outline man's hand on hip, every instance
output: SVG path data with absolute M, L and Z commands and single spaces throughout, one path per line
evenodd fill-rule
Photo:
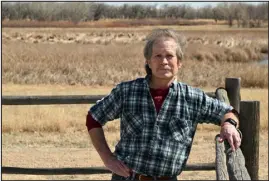
M 128 177 L 130 176 L 130 171 L 131 171 L 123 162 L 119 160 L 113 155 L 114 156 L 111 156 L 104 161 L 105 166 L 111 171 L 116 174 L 121 176 Z

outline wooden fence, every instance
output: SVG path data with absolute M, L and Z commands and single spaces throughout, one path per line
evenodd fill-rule
M 184 171 L 215 170 L 216 174 L 217 180 L 258 180 L 259 158 L 259 134 L 260 120 L 259 116 L 260 112 L 259 107 L 259 101 L 241 101 L 240 90 L 240 78 L 225 78 L 225 88 L 219 88 L 214 92 L 208 92 L 205 94 L 223 101 L 231 105 L 240 113 L 239 117 L 240 121 L 239 128 L 239 132 L 241 132 L 243 139 L 242 138 L 241 148 L 234 152 L 231 152 L 227 142 L 219 143 L 217 139 L 219 135 L 216 135 L 215 141 L 216 145 L 216 162 L 212 163 L 194 164 L 185 165 Z M 2 96 L 2 105 L 37 105 L 60 104 L 89 104 L 94 103 L 105 95 L 86 96 L 88 95 L 71 95 L 69 96 Z M 104 167 L 78 168 L 27 168 L 2 166 L 2 174 L 25 174 L 40 175 L 83 174 L 93 174 L 112 173 Z

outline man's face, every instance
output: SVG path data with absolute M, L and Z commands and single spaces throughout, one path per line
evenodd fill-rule
M 174 39 L 170 38 L 161 37 L 156 40 L 153 45 L 152 50 L 152 55 L 149 61 L 148 59 L 147 62 L 152 71 L 152 74 L 153 78 L 162 79 L 170 79 L 177 75 L 178 70 L 181 66 L 181 62 L 178 59 L 176 55 L 176 47 L 177 47 L 176 43 Z

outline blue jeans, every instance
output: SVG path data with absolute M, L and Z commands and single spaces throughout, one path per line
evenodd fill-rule
M 112 176 L 111 181 L 124 180 L 128 180 L 139 181 L 137 179 L 133 178 L 131 177 L 133 176 L 128 177 L 124 177 L 116 174 L 114 173 L 112 173 Z M 177 177 L 175 177 L 177 176 L 173 177 L 169 180 L 172 181 L 177 181 Z

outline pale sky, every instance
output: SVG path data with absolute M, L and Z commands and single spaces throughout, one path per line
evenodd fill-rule
M 153 5 L 158 4 L 156 5 L 161 6 L 165 4 L 170 5 L 189 5 L 195 8 L 197 8 L 205 6 L 210 5 L 213 7 L 220 3 L 225 2 L 225 1 L 218 1 L 211 2 L 205 1 L 199 1 L 199 0 L 195 2 L 177 1 L 145 1 L 141 0 L 135 1 L 129 0 L 131 1 L 122 1 L 118 2 L 107 0 L 89 0 L 88 2 L 92 1 L 93 2 L 102 3 L 112 5 L 120 6 L 124 4 L 128 4 L 133 5 L 137 4 L 144 5 Z M 257 1 L 253 2 L 241 0 L 237 0 L 239 1 L 227 1 L 226 2 L 232 3 L 235 2 L 240 2 L 252 4 L 258 4 L 266 1 Z M 74 2 L 73 0 L 64 0 L 66 1 L 58 0 L 45 0 L 49 2 L 51 1 L 52 2 Z M 32 0 L 33 2 L 37 1 L 36 2 L 40 1 L 43 2 L 43 0 Z M 78 2 L 80 1 L 84 2 L 84 0 L 77 0 Z M 7 2 L 10 0 L 6 0 Z M 10 1 L 10 2 L 14 2 L 14 1 Z M 20 2 L 18 1 L 16 1 L 16 2 Z

